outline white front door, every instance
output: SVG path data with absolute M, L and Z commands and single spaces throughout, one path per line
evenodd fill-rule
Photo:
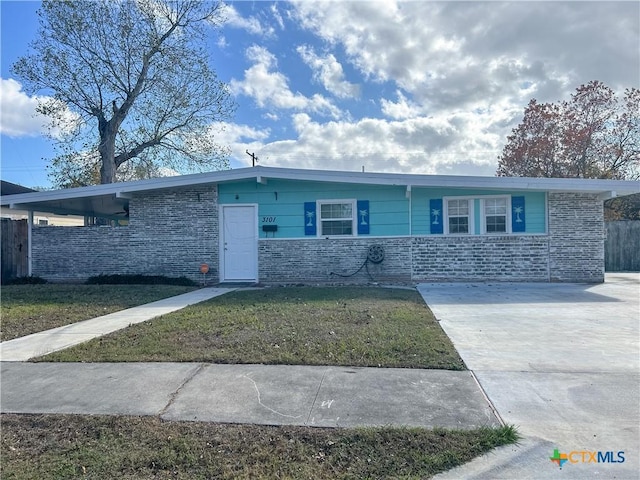
M 221 269 L 223 281 L 258 281 L 257 264 L 257 246 L 258 242 L 257 223 L 257 209 L 255 205 L 233 205 L 221 207 L 222 226 L 221 245 Z

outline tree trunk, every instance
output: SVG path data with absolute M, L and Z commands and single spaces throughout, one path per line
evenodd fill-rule
M 98 149 L 100 156 L 101 165 L 100 170 L 100 183 L 105 184 L 114 183 L 116 180 L 116 173 L 117 167 L 115 161 L 115 132 L 109 124 L 101 133 L 101 141 Z

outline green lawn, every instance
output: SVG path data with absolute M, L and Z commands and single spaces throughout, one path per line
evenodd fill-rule
M 9 285 L 1 287 L 0 324 L 0 340 L 4 341 L 114 312 L 194 290 L 194 287 L 162 285 L 83 285 L 37 284 L 35 285 Z
M 272 479 L 276 478 L 299 479 L 424 479 L 464 463 L 498 446 L 514 443 L 518 435 L 512 427 L 488 428 L 473 430 L 436 430 L 396 428 L 342 429 L 245 425 L 231 425 L 191 422 L 165 422 L 155 417 L 44 415 L 8 415 L 2 415 L 0 478 L 4 480 L 15 479 L 52 480 L 77 478 L 88 479 Z
M 74 347 L 39 358 L 46 361 L 135 362 L 156 361 L 369 366 L 449 369 L 460 370 L 465 368 L 463 362 L 416 290 L 368 287 L 276 287 L 233 292 Z
M 454 430 L 386 427 L 382 428 L 325 428 L 223 424 L 192 422 L 166 422 L 157 417 L 2 414 L 0 478 L 4 479 L 64 479 L 68 478 L 241 479 L 301 478 L 318 479 L 424 479 L 464 463 L 496 447 L 516 442 L 518 437 L 513 427 Z M 464 369 L 464 364 L 416 290 L 366 287 L 276 287 L 233 292 L 63 351 L 39 358 L 46 361 L 179 361 L 235 363 L 334 365 Z M 56 311 L 71 309 L 74 286 L 54 299 L 53 291 L 32 296 L 27 311 L 35 308 L 36 298 Z M 91 286 L 104 298 L 111 298 L 120 287 Z M 120 294 L 130 290 L 132 298 L 140 299 L 139 287 L 123 286 Z M 14 298 L 11 309 L 19 308 Z

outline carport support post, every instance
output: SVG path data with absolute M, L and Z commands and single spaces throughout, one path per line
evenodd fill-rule
M 28 276 L 32 276 L 32 231 L 34 219 L 34 213 L 31 209 L 28 212 Z

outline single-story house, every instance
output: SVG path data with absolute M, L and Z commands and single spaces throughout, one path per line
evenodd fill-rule
M 97 274 L 139 274 L 179 276 L 202 280 L 201 266 L 207 264 L 209 282 L 313 283 L 354 281 L 358 282 L 473 281 L 603 282 L 604 278 L 604 244 L 603 201 L 614 196 L 640 192 L 640 182 L 607 180 L 447 176 L 291 169 L 256 167 L 53 191 L 20 194 L 2 198 L 1 205 L 16 209 L 72 215 L 118 218 L 129 217 L 125 226 L 30 227 L 30 273 L 54 281 L 81 280 Z

